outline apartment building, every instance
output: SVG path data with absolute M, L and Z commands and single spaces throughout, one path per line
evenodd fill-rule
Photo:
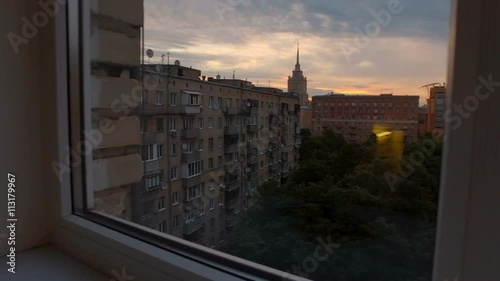
M 428 120 L 427 107 L 426 105 L 419 107 L 418 120 L 418 136 L 421 137 L 426 135 L 427 133 L 427 124 Z
M 436 85 L 429 89 L 429 97 L 427 100 L 427 132 L 436 135 L 444 135 L 445 123 L 444 117 L 445 99 L 446 88 L 445 85 Z
M 141 124 L 143 145 L 144 177 L 141 199 L 143 214 L 138 222 L 144 225 L 199 244 L 215 248 L 221 245 L 225 237 L 239 221 L 241 212 L 251 209 L 255 202 L 256 188 L 267 181 L 274 180 L 280 183 L 286 182 L 287 178 L 298 162 L 300 142 L 299 116 L 300 112 L 299 97 L 277 89 L 256 87 L 249 81 L 234 79 L 225 79 L 201 76 L 202 71 L 181 65 L 178 60 L 173 65 L 144 65 L 144 91 L 142 101 L 143 114 Z
M 341 135 L 348 141 L 361 143 L 369 139 L 372 134 L 379 134 L 387 132 L 400 131 L 404 132 L 406 141 L 414 141 L 417 139 L 419 103 L 419 96 L 401 96 L 389 94 L 375 95 L 354 95 L 330 94 L 322 96 L 314 96 L 312 100 L 313 116 L 313 135 L 319 135 L 328 130 Z

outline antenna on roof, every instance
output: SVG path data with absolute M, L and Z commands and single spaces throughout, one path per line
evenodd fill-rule
M 235 70 L 233 70 L 233 81 L 235 78 Z

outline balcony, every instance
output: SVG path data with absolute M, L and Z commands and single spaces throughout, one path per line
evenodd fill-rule
M 269 165 L 269 173 L 273 174 L 277 172 L 278 165 L 276 164 L 272 164 L 274 165 Z
M 165 138 L 163 133 L 151 132 L 144 132 L 143 135 L 143 140 L 145 145 L 150 144 L 160 144 L 165 142 Z
M 187 115 L 191 115 L 200 114 L 202 111 L 202 109 L 200 105 L 178 105 L 176 106 L 170 106 L 168 109 L 168 113 L 172 114 Z
M 191 129 L 185 129 L 181 130 L 181 138 L 184 139 L 195 139 L 200 138 L 201 134 L 201 130 L 198 128 L 195 128 Z
M 238 175 L 240 172 L 240 165 L 238 161 L 232 161 L 225 164 L 225 166 L 226 172 L 232 175 Z
M 185 235 L 189 235 L 201 229 L 203 225 L 202 220 L 198 218 L 196 219 L 185 223 L 183 228 L 183 232 Z
M 224 107 L 223 106 L 222 111 L 224 114 L 225 115 L 239 115 L 240 111 L 238 108 L 234 107 Z
M 259 161 L 258 160 L 257 156 L 253 155 L 251 155 L 249 154 L 247 158 L 247 164 L 252 165 L 250 164 L 255 164 Z
M 190 163 L 198 161 L 202 160 L 201 159 L 201 154 L 199 151 L 196 151 L 192 152 L 183 152 L 181 158 L 182 163 Z
M 234 135 L 238 135 L 239 133 L 239 127 L 233 126 L 225 126 L 224 129 L 224 134 L 227 135 L 231 136 Z
M 238 144 L 229 144 L 224 146 L 224 151 L 226 154 L 230 154 L 238 152 L 239 148 Z
M 238 179 L 237 179 L 235 180 L 234 180 L 228 183 L 226 183 L 226 192 L 230 192 L 235 190 L 239 188 L 240 187 L 240 183 Z
M 254 146 L 256 145 L 252 145 L 250 144 L 248 145 L 247 146 L 247 156 L 257 156 L 258 154 L 258 149 Z
M 193 177 L 189 178 L 186 178 L 182 179 L 182 183 L 184 187 L 189 187 L 202 183 L 202 179 L 201 175 Z
M 188 210 L 190 210 L 197 207 L 198 206 L 203 203 L 202 195 L 198 197 L 188 200 L 184 200 L 182 201 L 182 205 L 183 209 Z
M 229 201 L 227 201 L 225 205 L 228 210 L 235 208 L 238 206 L 238 198 L 234 198 L 236 199 L 233 199 Z
M 256 124 L 251 124 L 253 125 L 247 125 L 247 132 L 258 132 L 259 128 L 260 127 Z
M 232 227 L 238 223 L 239 221 L 239 215 L 232 215 L 234 216 L 230 216 L 226 218 L 226 227 L 228 227 L 228 228 Z
M 293 144 L 292 146 L 288 145 L 284 145 L 281 149 L 281 152 L 286 153 L 292 152 L 294 148 Z
M 281 170 L 282 176 L 284 173 L 288 173 L 289 171 L 289 165 L 288 163 L 284 163 L 282 166 Z
M 145 167 L 145 171 L 148 172 L 159 170 L 160 166 L 159 160 L 158 159 L 156 160 L 145 161 L 144 163 Z
M 149 227 L 153 226 L 159 223 L 159 216 L 156 214 L 148 214 L 142 217 L 142 225 Z
M 155 104 L 142 104 L 135 108 L 132 113 L 134 115 L 157 115 L 159 110 L 159 106 Z
M 250 115 L 251 113 L 251 109 L 249 108 L 242 108 L 240 111 L 241 115 Z

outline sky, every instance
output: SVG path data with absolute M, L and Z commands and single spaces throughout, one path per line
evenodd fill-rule
M 286 90 L 288 78 L 295 66 L 297 43 L 300 43 L 300 63 L 308 82 L 309 95 L 325 94 L 332 91 L 349 94 L 372 94 L 389 93 L 405 95 L 421 95 L 420 103 L 424 102 L 428 95 L 422 85 L 447 81 L 448 38 L 451 7 L 450 0 L 145 0 L 145 48 L 154 50 L 155 54 L 150 63 L 161 63 L 161 55 L 170 52 L 170 62 L 180 59 L 181 65 L 200 69 L 205 76 L 216 76 L 219 72 L 222 77 L 231 78 L 234 70 L 237 79 L 247 79 L 260 86 L 269 85 Z

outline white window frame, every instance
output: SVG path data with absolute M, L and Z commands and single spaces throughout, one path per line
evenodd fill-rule
M 166 197 L 165 196 L 161 196 L 160 198 L 159 196 L 158 203 L 158 212 L 161 212 L 166 210 L 166 206 L 165 202 Z
M 177 106 L 177 103 L 178 93 L 172 92 L 170 94 L 170 106 Z
M 496 103 L 482 103 L 472 119 L 465 120 L 461 127 L 448 133 L 444 161 L 449 164 L 443 168 L 435 264 L 433 280 L 460 279 L 464 276 L 497 276 L 496 268 L 487 265 L 486 261 L 498 259 L 500 253 L 488 251 L 492 243 L 498 243 L 498 232 L 493 221 L 497 217 L 489 216 L 492 207 L 498 208 L 497 200 L 481 190 L 480 186 L 493 186 L 492 182 L 498 182 L 498 174 L 494 173 L 496 163 L 489 160 L 489 153 L 476 153 L 488 139 L 495 143 L 490 131 L 486 132 L 477 126 L 491 120 L 499 120 L 498 111 L 492 110 Z M 156 280 L 205 280 L 207 275 L 216 280 L 241 280 L 235 276 L 249 276 L 226 266 L 224 270 L 231 270 L 232 276 L 218 269 L 218 264 L 214 262 L 208 266 L 184 257 L 190 254 L 179 255 L 174 252 L 166 251 L 110 228 L 73 214 L 73 208 L 78 208 L 78 202 L 73 206 L 72 188 L 77 189 L 80 181 L 71 186 L 70 175 L 65 174 L 60 182 L 48 180 L 48 184 L 52 184 L 60 188 L 46 189 L 55 196 L 47 196 L 59 212 L 51 214 L 56 222 L 51 242 L 56 247 L 84 263 L 92 264 L 95 270 L 107 273 L 125 268 L 128 273 L 133 273 L 137 280 L 147 280 L 154 276 Z M 488 29 L 483 19 L 498 20 L 491 16 L 497 11 L 489 11 L 486 4 L 480 5 L 474 0 L 458 0 L 453 3 L 452 30 L 451 39 L 456 41 L 451 44 L 449 79 L 453 89 L 461 89 L 452 94 L 453 100 L 462 101 L 476 91 L 475 78 L 489 66 L 487 62 L 498 48 L 483 49 L 487 43 L 497 40 L 493 29 Z M 69 58 L 72 63 L 75 58 L 71 52 L 67 57 L 66 34 L 71 38 L 70 46 L 76 47 L 79 25 L 75 24 L 79 14 L 74 4 L 69 5 L 68 12 L 62 8 L 55 17 L 55 48 L 59 50 L 56 65 L 57 87 L 57 102 L 59 106 L 54 106 L 59 120 L 50 125 L 54 133 L 54 150 L 47 152 L 64 164 L 66 154 L 64 148 L 70 145 L 69 135 L 76 129 L 70 130 L 68 111 L 69 105 L 67 87 L 74 76 L 66 77 L 73 64 L 67 64 Z M 184 241 L 175 242 L 208 253 L 214 257 L 232 259 L 236 262 L 257 272 L 279 276 L 285 273 L 215 251 L 192 245 Z M 168 235 L 159 234 L 152 230 L 141 228 L 146 233 L 170 240 Z M 89 24 L 83 24 L 83 39 L 89 40 Z M 86 252 L 74 251 L 75 240 Z M 88 15 L 88 4 L 83 2 L 83 15 Z M 130 222 L 121 222 L 132 227 L 138 227 Z M 95 261 L 97 255 L 105 262 Z M 472 178 L 476 174 L 483 175 L 478 178 Z M 70 25 L 66 25 L 67 15 Z M 485 0 L 493 4 L 493 0 Z M 72 82 L 70 89 L 74 90 Z
M 170 169 L 170 180 L 173 180 L 178 179 L 178 167 L 176 166 L 172 167 Z
M 156 91 L 156 105 L 163 105 L 163 98 L 164 92 L 162 91 Z
M 175 206 L 179 204 L 179 193 L 176 191 L 172 193 L 172 206 Z

